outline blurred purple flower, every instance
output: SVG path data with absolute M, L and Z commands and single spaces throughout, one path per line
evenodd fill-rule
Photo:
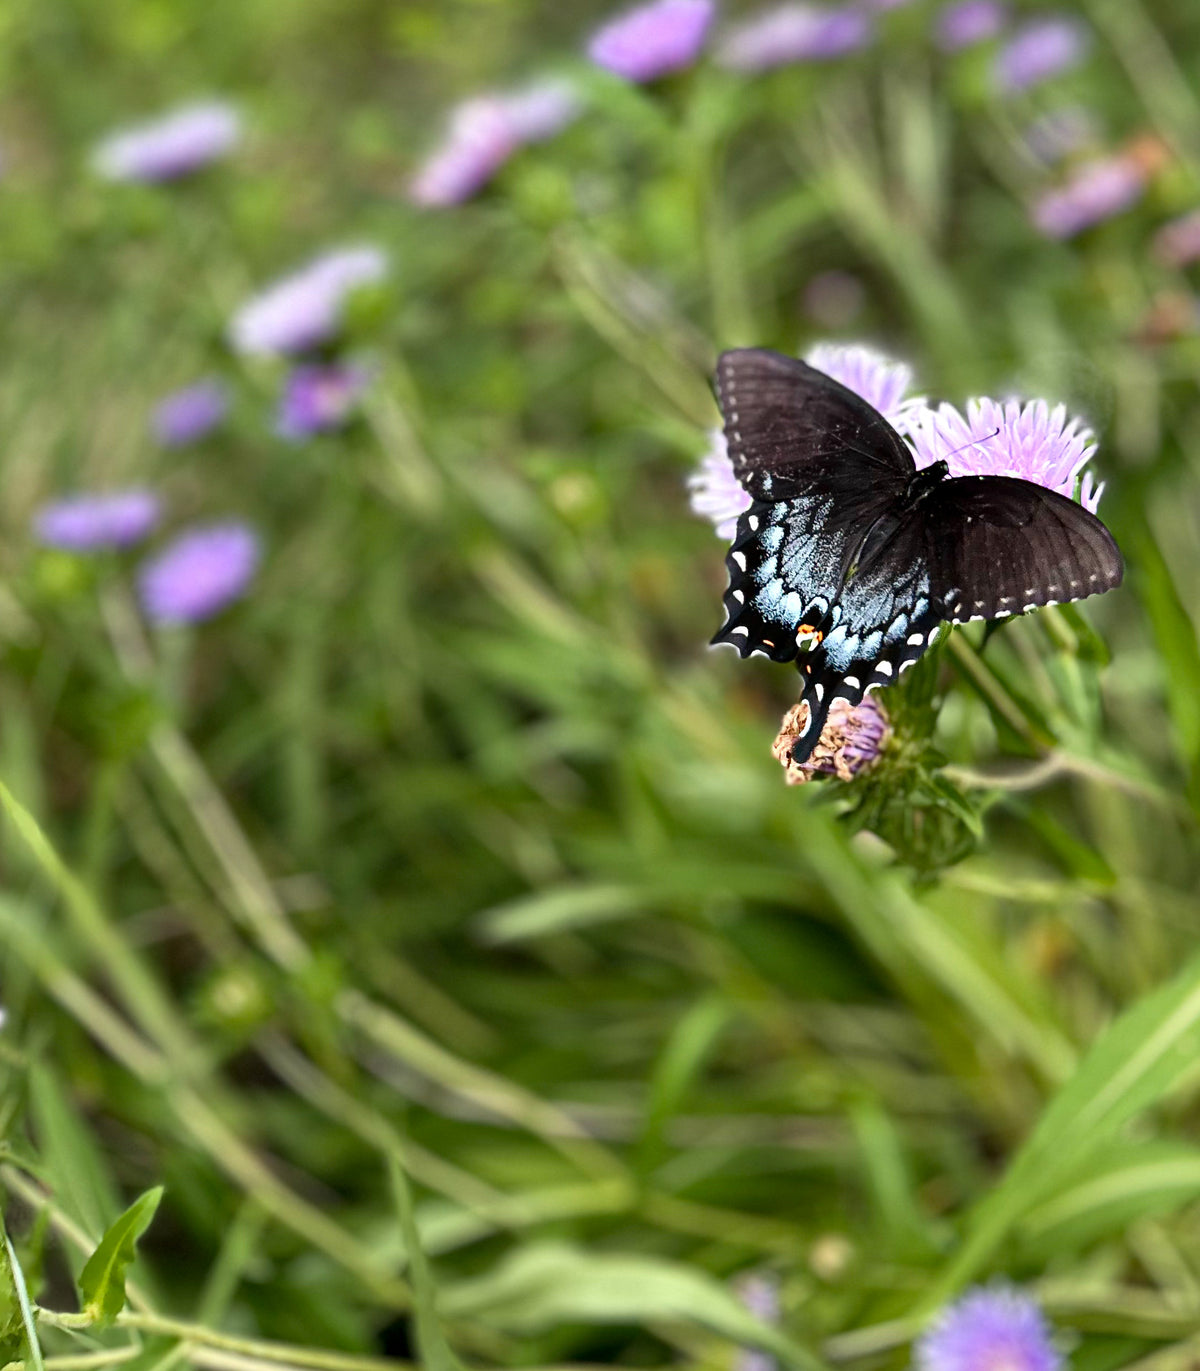
M 1077 65 L 1085 55 L 1090 44 L 1090 32 L 1083 22 L 1069 15 L 1047 15 L 1033 18 L 1022 25 L 997 55 L 994 71 L 997 83 L 1002 91 L 1010 94 L 1023 91 Z
M 778 1324 L 780 1315 L 778 1280 L 772 1275 L 751 1273 L 738 1280 L 735 1287 L 736 1293 L 743 1306 L 757 1318 L 768 1324 Z M 761 1350 L 746 1348 L 739 1352 L 734 1362 L 734 1371 L 776 1371 L 777 1361 L 773 1356 Z
M 1012 476 L 1030 481 L 1074 499 L 1094 513 L 1104 486 L 1094 487 L 1089 473 L 1079 480 L 1084 467 L 1097 450 L 1093 433 L 1077 418 L 1068 419 L 1065 405 L 1051 407 L 1045 400 L 1000 402 L 986 397 L 968 401 L 966 416 L 949 403 L 922 410 L 910 417 L 908 435 L 916 453 L 916 464 L 920 469 L 938 460 L 946 460 L 951 476 L 984 475 Z
M 148 618 L 159 625 L 198 622 L 210 617 L 245 593 L 258 567 L 261 548 L 257 534 L 248 526 L 236 521 L 197 526 L 177 537 L 141 567 L 138 579 L 139 599 Z
M 935 32 L 937 44 L 944 52 L 955 52 L 971 47 L 995 37 L 1001 32 L 1007 20 L 1007 7 L 999 0 L 960 0 L 946 6 L 939 12 Z
M 713 430 L 710 450 L 700 461 L 698 470 L 688 478 L 687 484 L 691 492 L 690 505 L 693 512 L 713 522 L 717 536 L 725 540 L 733 539 L 738 518 L 753 502 L 735 475 L 728 455 L 725 437 L 720 430 Z
M 1003 1286 L 973 1289 L 944 1310 L 936 1322 L 914 1345 L 915 1371 L 984 1371 L 1002 1367 L 1006 1371 L 1060 1371 L 1064 1361 L 1053 1344 L 1050 1330 L 1037 1303 L 1025 1293 Z
M 1048 165 L 1054 165 L 1099 139 L 1099 129 L 1095 116 L 1085 106 L 1069 105 L 1047 111 L 1033 120 L 1027 128 L 1024 135 L 1027 146 L 1039 160 Z
M 381 281 L 388 271 L 387 254 L 373 245 L 358 245 L 326 252 L 249 300 L 235 314 L 229 326 L 229 342 L 239 353 L 255 355 L 285 354 L 303 351 L 329 339 L 340 330 L 346 300 L 355 289 Z
M 728 69 L 755 72 L 797 62 L 832 60 L 863 48 L 873 37 L 872 20 L 868 14 L 852 7 L 828 8 L 802 3 L 789 3 L 764 12 L 726 30 L 717 52 L 717 62 Z
M 1116 156 L 1092 161 L 1078 167 L 1062 187 L 1044 193 L 1032 207 L 1032 218 L 1037 228 L 1048 237 L 1059 239 L 1068 238 L 1129 208 L 1140 199 L 1146 189 L 1146 173 L 1136 161 L 1126 156 Z
M 163 446 L 170 448 L 184 446 L 203 438 L 212 431 L 224 420 L 229 408 L 229 397 L 226 385 L 214 378 L 207 378 L 164 397 L 154 409 L 151 422 L 154 435 Z
M 788 784 L 803 784 L 818 775 L 834 776 L 843 781 L 849 781 L 877 760 L 891 731 L 887 710 L 872 693 L 853 706 L 842 697 L 833 701 L 820 739 L 807 761 L 799 765 L 790 759 L 792 749 L 801 736 L 808 717 L 809 704 L 804 700 L 791 707 L 783 719 L 780 731 L 772 747 L 773 753 L 784 767 Z
M 588 55 L 594 63 L 632 82 L 644 83 L 691 66 L 699 56 L 715 13 L 714 0 L 653 0 L 617 16 L 594 34 L 588 45 Z
M 361 394 L 370 381 L 370 373 L 365 367 L 345 364 L 305 365 L 296 367 L 287 379 L 277 412 L 276 431 L 281 437 L 298 442 L 319 432 L 340 427 L 349 419 Z
M 1162 226 L 1155 234 L 1153 244 L 1156 256 L 1167 265 L 1180 268 L 1200 259 L 1200 210 L 1194 210 L 1187 214 L 1172 220 Z
M 93 153 L 92 164 L 97 173 L 110 180 L 153 182 L 168 181 L 190 173 L 225 155 L 237 145 L 242 133 L 241 118 L 232 105 L 213 101 L 179 107 L 156 120 L 113 133 L 100 142 Z
M 100 494 L 81 494 L 65 497 L 44 506 L 34 515 L 35 536 L 45 545 L 74 552 L 87 552 L 127 547 L 144 539 L 157 525 L 162 510 L 157 495 L 143 488 Z
M 900 432 L 906 432 L 911 416 L 924 410 L 924 398 L 906 396 L 912 381 L 912 368 L 866 346 L 820 343 L 810 349 L 804 358 L 810 365 L 832 377 L 864 399 L 882 414 Z
M 575 88 L 565 80 L 543 80 L 512 92 L 478 96 L 459 105 L 452 111 L 446 136 L 418 170 L 408 187 L 409 198 L 425 207 L 442 207 L 462 202 L 478 192 L 521 146 L 549 139 L 573 121 L 581 110 L 581 100 Z

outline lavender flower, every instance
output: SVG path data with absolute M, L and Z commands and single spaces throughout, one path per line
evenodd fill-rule
M 997 83 L 1003 92 L 1010 94 L 1024 91 L 1077 65 L 1085 55 L 1090 43 L 1089 31 L 1082 22 L 1068 15 L 1048 15 L 1035 18 L 1022 25 L 997 55 L 994 71 Z
M 276 432 L 287 440 L 300 441 L 316 433 L 340 427 L 348 420 L 363 390 L 369 382 L 370 374 L 364 367 L 342 364 L 325 365 L 303 365 L 294 369 L 287 380 L 277 413 Z
M 645 83 L 693 65 L 702 49 L 715 12 L 714 0 L 653 0 L 620 15 L 597 31 L 588 45 L 588 55 L 594 63 L 632 82 Z
M 891 732 L 887 711 L 874 695 L 869 694 L 857 705 L 852 706 L 842 697 L 833 701 L 818 743 L 805 763 L 799 764 L 791 760 L 792 748 L 800 738 L 808 717 L 809 703 L 803 699 L 786 712 L 772 749 L 773 754 L 785 769 L 785 778 L 788 784 L 803 784 L 818 775 L 834 776 L 843 781 L 849 781 L 877 760 Z
M 79 553 L 128 547 L 144 539 L 157 525 L 161 512 L 159 497 L 144 489 L 130 489 L 106 494 L 80 494 L 63 498 L 42 507 L 35 515 L 34 530 L 39 541 L 48 546 Z
M 225 522 L 194 527 L 178 537 L 142 566 L 138 580 L 139 597 L 146 615 L 154 623 L 165 625 L 197 622 L 208 618 L 244 594 L 255 574 L 260 557 L 260 542 L 254 531 L 243 523 Z
M 334 336 L 340 329 L 346 301 L 354 290 L 380 281 L 388 271 L 387 255 L 378 247 L 362 245 L 327 251 L 297 271 L 281 279 L 247 302 L 236 312 L 229 327 L 229 339 L 236 352 L 254 355 L 284 354 L 304 351 Z
M 865 12 L 854 8 L 824 8 L 803 3 L 790 3 L 767 11 L 727 30 L 717 53 L 718 64 L 730 69 L 749 72 L 762 71 L 790 63 L 831 60 L 860 49 L 868 44 L 873 36 L 872 21 Z
M 152 428 L 157 439 L 163 446 L 171 448 L 188 445 L 206 436 L 223 421 L 228 411 L 229 401 L 228 391 L 221 382 L 213 378 L 207 378 L 167 396 L 155 407 L 152 416 Z
M 987 1371 L 991 1368 L 1002 1368 L 1006 1371 L 1060 1371 L 1064 1361 L 1052 1343 L 1051 1332 L 1036 1302 L 1023 1292 L 1000 1285 L 973 1289 L 941 1313 L 937 1322 L 914 1345 L 915 1371 Z
M 1200 210 L 1194 210 L 1163 225 L 1155 234 L 1153 244 L 1156 256 L 1165 264 L 1176 268 L 1180 268 L 1200 259 Z
M 446 137 L 419 169 L 408 187 L 409 198 L 424 207 L 442 207 L 462 202 L 476 193 L 524 145 L 544 141 L 562 130 L 578 116 L 582 105 L 575 87 L 563 80 L 544 80 L 509 93 L 480 96 L 462 103 L 452 112 Z
M 1001 32 L 1007 20 L 1007 7 L 998 0 L 960 0 L 946 6 L 939 12 L 935 32 L 937 44 L 944 52 L 956 52 L 979 44 L 995 37 Z
M 1146 172 L 1132 157 L 1116 156 L 1091 161 L 1075 170 L 1065 185 L 1042 195 L 1032 207 L 1032 218 L 1038 229 L 1047 236 L 1059 239 L 1068 238 L 1131 207 L 1144 193 L 1146 186 Z
M 737 1281 L 736 1293 L 740 1301 L 749 1312 L 762 1321 L 769 1324 L 778 1324 L 780 1316 L 779 1288 L 777 1279 L 768 1274 L 750 1274 Z M 734 1371 L 777 1371 L 778 1363 L 774 1357 L 763 1351 L 747 1348 L 740 1351 L 734 1363 Z
M 906 432 L 911 416 L 925 407 L 921 397 L 906 397 L 912 378 L 912 368 L 866 346 L 820 343 L 810 349 L 805 358 L 810 365 L 827 374 L 860 396 L 881 413 L 901 433 Z
M 691 491 L 690 505 L 694 513 L 714 522 L 716 535 L 725 540 L 733 539 L 739 515 L 751 506 L 752 500 L 735 475 L 728 455 L 725 437 L 719 429 L 711 433 L 711 448 L 701 460 L 698 471 L 689 477 L 687 483 Z
M 1068 419 L 1065 405 L 1050 407 L 1044 399 L 1027 402 L 1011 399 L 1002 403 L 987 397 L 968 401 L 966 416 L 948 403 L 912 414 L 907 434 L 915 450 L 918 468 L 945 459 L 953 476 L 994 475 L 1019 477 L 1077 500 L 1094 514 L 1104 486 L 1094 487 L 1089 473 L 1079 480 L 1084 467 L 1097 450 L 1093 433 L 1076 418 Z
M 242 133 L 241 119 L 235 108 L 222 102 L 205 102 L 180 107 L 154 121 L 116 132 L 103 140 L 93 152 L 93 168 L 109 180 L 152 182 L 169 181 L 190 173 L 225 155 L 237 145 Z

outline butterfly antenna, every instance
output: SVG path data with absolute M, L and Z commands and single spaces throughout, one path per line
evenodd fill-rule
M 1000 425 L 994 431 L 980 438 L 971 440 L 957 448 L 947 453 L 943 454 L 940 460 L 944 460 L 971 447 L 977 446 L 999 435 L 1001 431 Z

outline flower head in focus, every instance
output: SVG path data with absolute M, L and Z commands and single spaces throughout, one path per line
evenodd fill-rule
M 1043 194 L 1032 206 L 1032 217 L 1037 228 L 1048 237 L 1058 239 L 1069 238 L 1128 209 L 1140 199 L 1146 189 L 1147 177 L 1144 168 L 1132 157 L 1120 155 L 1092 160 L 1076 168 L 1064 185 Z
M 791 759 L 792 749 L 800 738 L 808 716 L 809 703 L 802 699 L 784 715 L 780 731 L 772 746 L 773 754 L 785 770 L 787 784 L 803 784 L 818 775 L 834 776 L 843 781 L 849 781 L 877 760 L 891 732 L 887 711 L 874 694 L 867 694 L 857 706 L 840 697 L 833 701 L 818 743 L 805 763 L 799 764 Z
M 458 105 L 452 112 L 444 139 L 418 170 L 408 186 L 409 199 L 424 207 L 446 207 L 469 199 L 524 145 L 544 141 L 570 124 L 580 112 L 582 102 L 575 88 L 566 80 L 542 80 L 511 92 L 477 96 Z
M 243 354 L 264 355 L 298 353 L 328 340 L 340 330 L 346 302 L 353 290 L 381 281 L 389 269 L 386 253 L 368 244 L 328 251 L 295 272 L 279 280 L 243 305 L 235 314 L 229 326 L 229 339 L 235 350 Z
M 702 49 L 715 13 L 714 0 L 652 0 L 619 15 L 595 32 L 588 45 L 588 55 L 594 63 L 631 82 L 646 83 L 689 67 L 696 61 Z
M 226 387 L 214 378 L 207 378 L 171 394 L 158 403 L 152 414 L 151 425 L 158 442 L 168 448 L 184 446 L 197 441 L 209 434 L 224 420 L 229 408 L 229 396 Z
M 349 419 L 363 391 L 370 381 L 370 373 L 364 366 L 337 363 L 326 365 L 307 364 L 296 367 L 287 379 L 277 412 L 276 431 L 280 436 L 293 441 L 300 441 L 317 433 L 340 427 Z
M 867 12 L 851 7 L 831 8 L 801 3 L 788 3 L 764 12 L 726 30 L 717 52 L 717 63 L 729 69 L 750 72 L 761 71 L 791 63 L 832 60 L 863 48 L 871 41 L 873 34 L 872 22 Z
M 1177 268 L 1185 266 L 1200 259 L 1200 210 L 1195 210 L 1169 221 L 1156 232 L 1153 242 L 1154 251 L 1159 260 L 1166 264 Z
M 1052 407 L 1044 400 L 1001 402 L 987 398 L 969 400 L 965 415 L 948 402 L 915 415 L 907 433 L 915 450 L 918 468 L 945 459 L 953 477 L 973 475 L 1011 476 L 1030 481 L 1077 501 L 1094 514 L 1104 486 L 1093 486 L 1090 474 L 1080 475 L 1097 449 L 1093 433 L 1076 418 L 1069 419 L 1064 405 Z
M 113 133 L 100 142 L 93 153 L 92 164 L 97 173 L 109 180 L 151 182 L 169 181 L 190 173 L 224 156 L 236 146 L 242 134 L 241 118 L 235 108 L 222 102 L 210 101 L 180 107 L 153 121 Z
M 149 620 L 160 625 L 192 623 L 209 618 L 241 596 L 252 581 L 260 559 L 260 542 L 255 532 L 243 523 L 231 521 L 198 526 L 180 535 L 142 566 L 138 579 L 139 599 Z
M 935 30 L 935 37 L 939 47 L 945 52 L 957 52 L 992 39 L 1000 34 L 1007 20 L 1007 7 L 999 0 L 957 0 L 957 2 L 944 6 L 938 14 Z
M 1018 1290 L 1003 1286 L 973 1289 L 944 1310 L 936 1322 L 914 1345 L 915 1371 L 1060 1371 L 1064 1361 L 1054 1346 L 1050 1330 L 1036 1301 Z
M 40 507 L 34 518 L 35 536 L 45 545 L 63 550 L 82 553 L 129 547 L 147 537 L 156 526 L 161 515 L 161 505 L 157 496 L 146 489 L 131 489 L 100 494 L 79 494 L 62 498 Z
M 912 369 L 907 365 L 865 346 L 822 343 L 811 348 L 805 356 L 807 362 L 856 393 L 884 416 L 892 426 L 902 433 L 906 432 L 911 416 L 924 408 L 924 399 L 907 395 L 912 379 Z
M 1045 15 L 1031 19 L 1022 25 L 996 56 L 994 72 L 996 81 L 1002 92 L 1012 94 L 1024 91 L 1076 66 L 1086 54 L 1090 43 L 1090 32 L 1080 20 L 1068 15 Z

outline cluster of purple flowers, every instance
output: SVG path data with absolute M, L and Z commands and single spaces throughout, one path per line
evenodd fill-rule
M 864 398 L 909 442 L 918 469 L 944 459 L 952 476 L 981 475 L 1016 476 L 1077 500 L 1094 514 L 1103 490 L 1084 469 L 1097 450 L 1093 433 L 1061 405 L 1051 407 L 1046 401 L 971 399 L 963 412 L 947 402 L 933 407 L 922 397 L 911 395 L 912 369 L 866 346 L 823 344 L 810 348 L 805 360 Z M 887 714 L 870 695 L 859 705 L 831 716 L 820 744 L 805 768 L 789 768 L 788 780 L 801 781 L 816 773 L 833 774 L 847 780 L 875 759 L 887 736 Z M 723 434 L 717 429 L 689 482 L 692 511 L 713 522 L 719 537 L 732 539 L 738 519 L 753 503 L 735 475 Z M 787 715 L 775 751 L 784 765 L 803 722 Z

